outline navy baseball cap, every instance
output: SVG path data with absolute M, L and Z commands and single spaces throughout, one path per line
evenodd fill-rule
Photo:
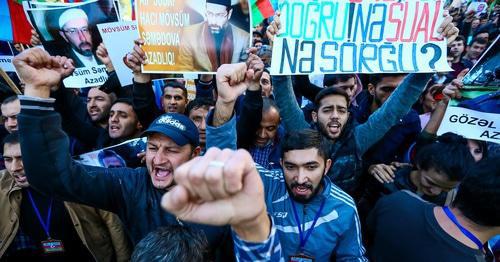
M 193 145 L 195 147 L 199 146 L 199 133 L 197 128 L 193 122 L 186 116 L 181 114 L 175 113 L 167 113 L 160 116 L 153 121 L 147 130 L 142 133 L 142 136 L 146 136 L 155 133 L 159 133 L 164 135 L 168 137 L 174 141 L 177 145 L 182 146 L 189 144 Z

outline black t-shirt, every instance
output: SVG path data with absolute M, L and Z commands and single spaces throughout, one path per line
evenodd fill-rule
M 444 231 L 438 223 L 434 216 L 433 209 L 435 205 L 424 201 L 414 194 L 408 191 L 401 191 L 380 199 L 373 211 L 368 218 L 368 229 L 372 237 L 373 235 L 372 245 L 369 249 L 369 254 L 372 261 L 382 261 L 386 262 L 397 261 L 413 262 L 430 261 L 471 262 L 485 261 L 481 251 L 468 247 L 455 239 Z
M 22 200 L 20 210 L 19 226 L 22 230 L 29 238 L 31 243 L 37 246 L 37 250 L 24 250 L 12 253 L 9 258 L 2 259 L 2 261 L 9 261 L 18 258 L 29 259 L 33 261 L 93 261 L 92 255 L 83 244 L 81 240 L 78 236 L 71 219 L 62 201 L 53 200 L 52 207 L 50 225 L 50 234 L 52 239 L 61 240 L 64 247 L 64 253 L 60 253 L 44 254 L 41 245 L 41 241 L 45 241 L 48 238 L 39 220 L 31 203 L 26 189 L 22 189 Z M 31 194 L 43 220 L 46 224 L 48 211 L 50 203 L 50 198 L 40 194 L 34 190 L 30 189 Z

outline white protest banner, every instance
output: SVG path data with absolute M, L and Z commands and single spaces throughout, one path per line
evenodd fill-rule
M 104 43 L 107 48 L 108 53 L 114 67 L 119 80 L 122 86 L 124 86 L 132 84 L 133 72 L 123 63 L 123 57 L 134 48 L 134 40 L 138 39 L 139 37 L 137 29 L 137 23 L 134 21 L 124 21 L 122 22 L 118 22 L 99 24 L 97 26 Z
M 500 48 L 499 36 L 495 41 L 466 76 L 463 78 L 464 88 L 461 90 L 462 98 L 458 100 L 454 100 L 450 101 L 438 132 L 439 135 L 448 132 L 453 132 L 461 135 L 467 138 L 492 142 L 496 143 L 500 143 Z
M 0 55 L 0 68 L 1 68 L 6 72 L 16 72 L 15 68 L 12 62 L 14 56 L 4 55 Z
M 274 42 L 271 69 L 272 75 L 351 73 L 378 73 L 451 71 L 446 59 L 446 41 L 441 38 L 437 32 L 439 26 L 443 19 L 443 1 L 415 0 L 388 0 L 384 1 L 372 0 L 340 0 L 336 1 L 326 0 L 285 0 L 278 5 L 281 12 L 281 21 L 282 27 Z
M 117 14 L 113 3 L 103 0 L 97 1 L 90 1 L 82 3 L 62 6 L 29 8 L 27 11 L 29 20 L 39 35 L 44 49 L 52 55 L 56 55 L 65 56 L 72 59 L 76 68 L 73 74 L 63 80 L 65 86 L 71 88 L 77 88 L 99 86 L 103 84 L 108 78 L 105 67 L 97 57 L 95 53 L 96 48 L 102 41 L 97 31 L 96 25 L 101 23 L 118 21 Z

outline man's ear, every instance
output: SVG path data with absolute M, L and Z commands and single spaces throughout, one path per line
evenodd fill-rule
M 327 159 L 326 164 L 325 162 L 325 166 L 324 175 L 326 175 L 331 167 L 332 161 L 331 159 Z
M 62 38 L 67 42 L 69 42 L 67 38 L 62 30 L 59 30 L 59 33 Z
M 312 111 L 311 114 L 311 115 L 313 122 L 317 123 L 317 112 L 316 111 Z
M 373 84 L 369 83 L 367 87 L 368 90 L 371 95 L 374 96 L 375 94 L 375 90 L 376 88 Z
M 193 151 L 191 155 L 191 159 L 196 157 L 200 155 L 201 149 L 201 147 L 199 146 L 197 147 L 193 150 Z
M 137 121 L 136 128 L 137 130 L 142 131 L 143 130 L 143 126 L 140 121 Z

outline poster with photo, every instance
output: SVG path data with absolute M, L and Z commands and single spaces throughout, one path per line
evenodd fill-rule
M 102 41 L 96 26 L 97 24 L 118 21 L 118 18 L 114 2 L 109 0 L 101 0 L 97 1 L 90 1 L 79 4 L 75 4 L 59 7 L 39 7 L 26 10 L 29 19 L 35 29 L 40 36 L 43 47 L 52 55 L 56 55 L 65 56 L 72 59 L 76 68 L 72 75 L 63 80 L 65 86 L 71 88 L 77 88 L 97 86 L 102 85 L 107 79 L 107 73 L 105 67 L 95 54 L 97 48 Z
M 174 0 L 137 0 L 136 5 L 136 10 L 139 34 L 145 41 L 143 48 L 146 54 L 148 63 L 142 66 L 143 73 L 215 73 L 220 64 L 235 63 L 246 60 L 246 51 L 250 46 L 250 28 L 245 30 L 233 24 L 235 16 L 242 15 L 234 10 L 230 0 L 198 0 L 194 1 Z
M 74 160 L 80 163 L 85 165 L 109 168 L 126 167 L 135 168 L 141 166 L 141 159 L 137 158 L 137 154 L 145 151 L 146 147 L 146 137 L 138 138 L 126 141 L 120 144 L 102 149 L 91 152 L 74 157 Z
M 500 143 L 500 35 L 463 79 L 464 86 L 461 91 L 462 98 L 450 101 L 444 117 L 439 129 L 438 134 L 442 134 L 448 132 L 453 132 L 461 135 L 467 138 L 497 143 Z

